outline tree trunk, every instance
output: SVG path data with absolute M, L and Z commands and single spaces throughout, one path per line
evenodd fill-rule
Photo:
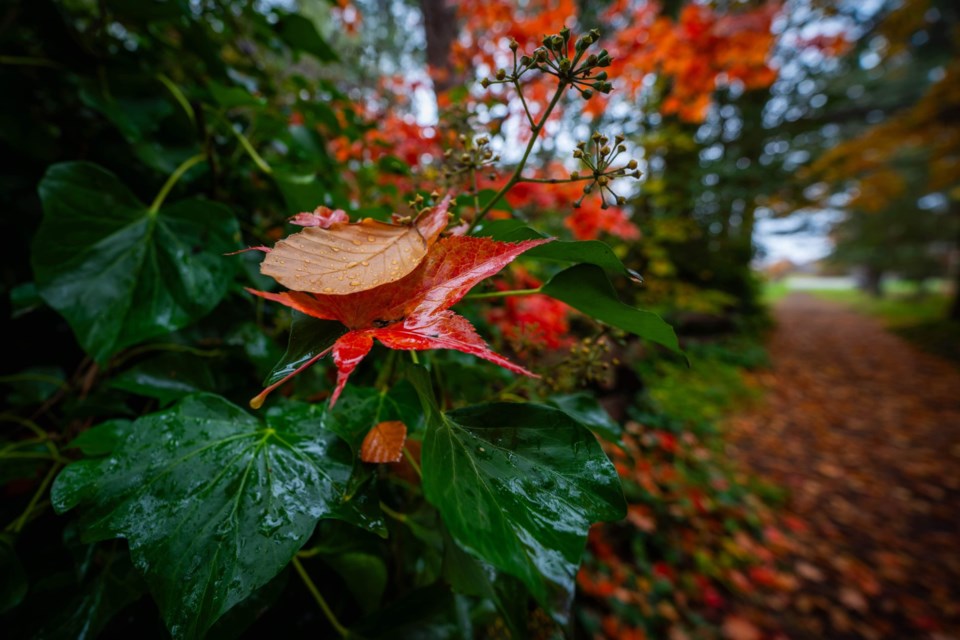
M 883 270 L 873 267 L 867 267 L 865 271 L 862 286 L 863 290 L 872 296 L 878 298 L 883 296 L 882 282 L 883 274 Z
M 463 83 L 463 78 L 458 76 L 454 67 L 450 49 L 458 31 L 456 5 L 445 0 L 420 0 L 419 4 L 423 15 L 425 28 L 427 61 L 435 92 L 438 96 L 450 88 Z
M 953 293 L 953 300 L 950 307 L 948 319 L 960 322 L 960 263 L 955 268 L 956 272 L 954 276 Z M 958 247 L 960 247 L 960 243 L 958 243 Z M 958 252 L 960 252 L 960 248 L 958 248 Z
M 953 300 L 949 310 L 948 319 L 960 322 L 960 208 L 954 200 L 951 213 L 956 219 L 955 221 L 957 233 L 954 249 L 954 256 L 956 264 L 953 265 L 955 270 L 953 292 Z

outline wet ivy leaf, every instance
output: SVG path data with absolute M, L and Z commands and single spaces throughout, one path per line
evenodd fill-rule
M 268 375 L 264 382 L 264 386 L 269 386 L 289 376 L 332 346 L 337 339 L 348 331 L 342 324 L 336 321 L 317 319 L 302 313 L 294 311 L 290 335 L 286 352 Z
M 72 463 L 57 477 L 50 496 L 58 512 L 79 508 L 84 537 L 90 541 L 126 537 L 135 564 L 144 575 L 174 638 L 200 637 L 224 613 L 274 577 L 309 538 L 318 520 L 337 507 L 353 465 L 349 449 L 338 437 L 322 428 L 322 410 L 316 406 L 290 405 L 267 411 L 267 426 L 222 398 L 210 395 L 190 396 L 173 408 L 141 418 L 108 456 Z
M 96 428 L 90 429 L 82 433 L 69 444 L 67 448 L 77 448 L 86 456 L 102 456 L 111 453 L 129 434 L 134 427 L 134 421 L 123 419 L 112 419 L 99 424 Z
M 314 537 L 320 539 L 306 551 L 307 555 L 319 557 L 342 578 L 347 588 L 365 614 L 375 612 L 379 607 L 388 582 L 387 566 L 382 557 L 381 542 L 377 539 L 344 523 L 330 520 L 321 522 Z
M 291 571 L 283 571 L 263 586 L 259 588 L 242 602 L 225 613 L 211 628 L 206 636 L 206 640 L 235 640 L 242 637 L 245 631 L 251 626 L 280 599 L 289 582 Z
M 437 506 L 450 533 L 459 544 L 493 566 L 520 579 L 543 606 L 560 618 L 572 595 L 573 584 L 590 526 L 595 521 L 621 519 L 625 513 L 625 504 L 616 471 L 589 430 L 558 409 L 534 404 L 493 403 L 460 409 L 430 423 L 423 444 L 423 487 L 427 499 Z
M 397 638 L 408 640 L 432 640 L 438 638 L 459 639 L 472 638 L 473 634 L 466 634 L 458 622 L 456 611 L 456 601 L 452 593 L 441 585 L 437 584 L 409 592 L 397 601 L 365 618 L 351 628 L 348 638 L 352 640 L 385 640 Z
M 484 598 L 492 602 L 510 630 L 511 636 L 518 639 L 529 637 L 527 631 L 529 595 L 520 581 L 512 576 L 499 571 L 463 550 L 444 528 L 444 538 L 443 575 L 456 593 Z
M 252 94 L 245 88 L 238 86 L 231 86 L 223 85 L 212 81 L 208 83 L 208 90 L 215 101 L 224 109 L 230 109 L 235 107 L 250 106 L 265 106 L 266 100 Z
M 409 381 L 404 380 L 393 386 L 385 393 L 370 387 L 350 387 L 345 391 L 337 405 L 327 413 L 328 420 L 325 426 L 349 443 L 354 452 L 359 455 L 363 439 L 373 426 L 382 421 L 391 420 L 401 421 L 414 431 L 421 421 L 422 411 L 415 391 Z
M 399 420 L 410 426 L 419 425 L 422 417 L 416 393 L 408 381 L 403 381 L 392 386 L 386 393 L 370 387 L 349 387 L 334 408 L 327 411 L 325 427 L 339 436 L 350 445 L 355 458 L 359 457 L 364 437 L 374 425 L 384 420 Z M 334 516 L 372 532 L 381 537 L 386 537 L 387 531 L 383 513 L 380 507 L 375 474 L 370 465 L 359 465 L 348 483 L 348 503 L 352 507 L 349 513 L 337 512 Z
M 198 199 L 183 200 L 164 207 L 154 215 L 114 175 L 93 163 L 71 162 L 51 166 L 38 187 L 45 214 L 33 244 L 32 263 L 41 297 L 67 319 L 83 349 L 101 363 L 122 348 L 183 327 L 207 314 L 225 295 L 231 283 L 233 264 L 221 255 L 238 247 L 238 226 L 232 213 L 222 205 Z
M 320 35 L 312 21 L 298 14 L 289 14 L 282 17 L 276 26 L 279 37 L 292 49 L 309 53 L 313 55 L 322 62 L 333 62 L 339 59 L 336 53 Z
M 585 392 L 572 393 L 574 394 L 555 395 L 548 398 L 546 403 L 559 409 L 591 430 L 610 442 L 617 443 L 621 441 L 622 427 L 612 419 L 608 413 L 592 394 Z
M 46 593 L 47 611 L 51 601 L 59 602 L 52 613 L 42 619 L 43 627 L 35 636 L 55 640 L 95 639 L 121 611 L 142 597 L 146 586 L 126 555 L 115 554 L 109 556 L 104 567 L 93 575 L 85 577 L 73 595 L 63 592 Z
M 627 277 L 636 282 L 642 282 L 642 276 L 625 266 L 608 244 L 597 240 L 577 241 L 556 241 L 535 247 L 524 254 L 524 258 L 530 258 L 576 264 L 583 263 L 595 265 L 607 270 Z M 516 220 L 496 220 L 484 224 L 477 234 L 501 241 L 515 242 L 548 237 Z
M 124 371 L 110 382 L 112 387 L 140 395 L 154 398 L 164 405 L 190 394 L 201 392 L 208 392 L 216 386 L 213 373 L 203 358 L 183 353 L 166 353 L 138 364 Z
M 138 98 L 116 98 L 106 95 L 95 82 L 88 82 L 79 89 L 79 97 L 85 105 L 99 112 L 117 128 L 128 142 L 133 143 L 141 142 L 147 137 L 156 132 L 164 118 L 173 112 L 173 105 L 164 97 Z
M 286 204 L 286 210 L 292 214 L 303 211 L 311 211 L 319 204 L 324 202 L 329 190 L 325 185 L 320 182 L 315 174 L 309 173 L 296 173 L 289 171 L 276 171 L 271 175 Z
M 26 573 L 15 552 L 12 535 L 0 534 L 0 572 L 4 577 L 0 584 L 0 614 L 4 613 L 20 604 L 23 600 L 27 593 L 28 585 Z
M 0 387 L 6 391 L 6 401 L 12 406 L 26 406 L 42 404 L 51 398 L 56 392 L 66 388 L 66 376 L 61 368 L 50 366 L 33 366 L 14 374 L 0 377 Z
M 27 282 L 12 287 L 9 292 L 9 297 L 11 309 L 11 318 L 15 319 L 27 314 L 37 309 L 43 305 L 43 301 L 39 296 L 35 282 Z
M 603 270 L 597 266 L 589 264 L 578 264 L 555 275 L 541 288 L 542 293 L 549 295 L 600 321 L 661 345 L 677 353 L 681 353 L 676 335 L 672 327 L 657 315 L 651 312 L 637 309 L 621 302 Z

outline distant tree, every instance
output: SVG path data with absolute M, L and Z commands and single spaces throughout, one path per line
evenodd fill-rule
M 801 186 L 817 185 L 810 200 L 821 206 L 833 206 L 840 194 L 847 215 L 837 229 L 838 258 L 850 262 L 857 261 L 877 277 L 884 271 L 895 270 L 908 277 L 919 278 L 946 273 L 944 263 L 936 260 L 936 252 L 960 250 L 960 95 L 960 10 L 955 3 L 930 0 L 910 0 L 884 14 L 872 27 L 863 31 L 845 63 L 864 69 L 864 82 L 850 86 L 851 75 L 837 75 L 846 85 L 845 94 L 824 112 L 813 116 L 814 121 L 835 133 L 832 139 L 822 138 L 823 149 L 813 163 L 799 174 Z M 951 317 L 960 320 L 960 276 L 958 272 Z M 919 209 L 920 198 L 942 202 L 943 207 Z

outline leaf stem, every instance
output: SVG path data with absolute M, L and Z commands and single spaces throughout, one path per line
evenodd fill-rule
M 393 372 L 397 351 L 391 350 L 382 368 L 377 377 L 374 387 L 380 391 L 380 406 L 382 407 L 383 398 L 389 389 L 388 383 Z M 379 417 L 379 407 L 378 409 L 378 419 Z
M 382 511 L 388 516 L 399 522 L 403 523 L 407 522 L 408 518 L 406 514 L 401 513 L 394 510 L 388 506 L 381 500 L 379 505 Z
M 308 574 L 298 558 L 299 557 L 293 556 L 292 563 L 308 590 L 320 607 L 327 619 L 340 637 L 346 638 L 349 634 L 348 629 L 341 624 L 334 614 L 318 589 Z
M 6 451 L 0 455 L 0 459 L 25 459 L 46 460 L 50 460 L 59 462 L 61 458 L 47 453 L 24 452 Z
M 58 386 L 60 388 L 67 389 L 68 385 L 58 377 L 51 375 L 25 373 L 5 376 L 0 376 L 0 383 L 7 383 L 26 382 L 30 381 L 37 382 L 42 382 Z
M 249 401 L 249 406 L 255 410 L 260 408 L 263 404 L 267 396 L 274 390 L 299 373 L 306 369 L 317 361 L 331 351 L 333 347 L 331 346 L 308 360 L 291 373 L 267 387 L 259 394 Z
M 142 354 L 157 351 L 184 353 L 201 357 L 217 357 L 224 354 L 223 350 L 211 349 L 207 350 L 176 343 L 152 343 L 133 348 L 117 356 L 111 364 L 111 368 L 117 368 L 121 366 L 132 358 Z
M 161 73 L 157 75 L 157 79 L 168 89 L 175 99 L 183 109 L 191 122 L 191 124 L 195 124 L 196 119 L 194 110 L 180 88 L 165 74 Z
M 238 139 L 244 149 L 260 170 L 269 175 L 273 174 L 273 169 L 254 148 L 247 137 L 243 133 L 233 126 L 228 122 L 229 128 Z
M 541 292 L 541 287 L 536 288 L 488 292 L 472 294 L 468 294 L 464 299 L 485 299 L 517 296 L 537 294 Z
M 47 490 L 54 477 L 61 467 L 61 463 L 57 460 L 51 467 L 47 474 L 46 474 L 37 490 L 32 497 L 24 511 L 12 526 L 13 533 L 18 533 L 22 530 L 40 499 Z
M 180 178 L 191 168 L 197 164 L 205 160 L 204 154 L 199 154 L 187 159 L 179 166 L 175 170 L 167 180 L 155 198 L 150 206 L 149 211 L 150 215 L 155 215 L 159 210 L 170 191 Z
M 422 480 L 422 470 L 420 466 L 416 461 L 406 446 L 404 446 L 402 451 L 404 456 L 408 462 L 414 470 L 420 479 Z
M 508 181 L 482 209 L 475 217 L 467 233 L 471 233 L 479 223 L 510 189 L 520 181 L 522 172 L 537 140 L 551 113 L 558 103 L 567 87 L 567 82 L 561 82 L 539 122 L 532 127 L 530 139 L 516 168 Z
M 36 57 L 16 56 L 11 56 L 5 55 L 0 57 L 0 64 L 4 65 L 19 66 L 34 66 L 45 67 L 55 69 L 63 69 L 62 65 L 54 61 Z

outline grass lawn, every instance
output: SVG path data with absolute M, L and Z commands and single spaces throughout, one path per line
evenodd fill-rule
M 826 299 L 842 303 L 861 313 L 881 318 L 890 330 L 929 352 L 960 363 L 960 323 L 945 319 L 951 301 L 950 297 L 942 293 L 929 293 L 920 295 L 902 283 L 892 283 L 886 289 L 886 295 L 882 298 L 875 298 L 857 289 L 819 290 L 809 290 L 804 292 Z M 769 305 L 791 292 L 788 283 L 781 282 L 767 284 L 764 296 Z

